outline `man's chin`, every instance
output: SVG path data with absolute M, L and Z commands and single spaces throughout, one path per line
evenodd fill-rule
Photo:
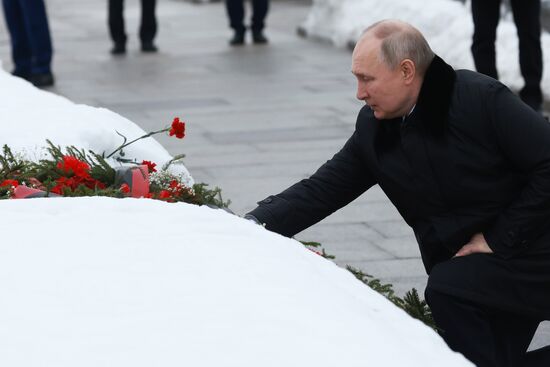
M 375 118 L 379 120 L 389 119 L 393 119 L 399 116 L 394 113 L 386 112 L 388 111 L 383 111 L 376 109 L 377 110 L 373 110 Z
M 378 110 L 373 110 L 374 114 L 375 117 L 380 120 L 388 118 L 386 113 L 382 111 Z

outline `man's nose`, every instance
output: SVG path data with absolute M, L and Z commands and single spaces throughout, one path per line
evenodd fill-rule
M 359 82 L 357 89 L 357 96 L 356 94 L 357 99 L 361 100 L 365 100 L 370 96 L 366 87 L 360 83 Z

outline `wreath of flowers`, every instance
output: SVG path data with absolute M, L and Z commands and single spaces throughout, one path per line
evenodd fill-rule
M 0 157 L 0 199 L 13 199 L 22 198 L 63 196 L 67 197 L 82 196 L 141 197 L 173 202 L 186 202 L 199 205 L 206 204 L 227 208 L 230 201 L 224 202 L 219 188 L 207 189 L 208 184 L 201 183 L 188 187 L 183 176 L 174 174 L 168 170 L 170 165 L 183 159 L 184 155 L 178 155 L 158 170 L 156 163 L 146 160 L 139 162 L 124 158 L 124 149 L 140 140 L 163 132 L 182 140 L 185 136 L 186 123 L 175 117 L 170 126 L 146 134 L 128 142 L 125 136 L 117 132 L 123 139 L 123 143 L 110 153 L 96 153 L 91 150 L 87 151 L 71 146 L 64 151 L 47 140 L 49 154 L 52 159 L 43 159 L 38 162 L 32 162 L 13 153 L 6 144 Z M 112 157 L 125 165 L 119 168 L 113 168 L 106 160 Z

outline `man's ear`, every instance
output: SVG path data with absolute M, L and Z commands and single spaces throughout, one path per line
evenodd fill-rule
M 416 69 L 415 65 L 413 61 L 409 59 L 404 59 L 400 64 L 400 72 L 405 83 L 406 84 L 408 85 L 412 83 L 416 74 Z

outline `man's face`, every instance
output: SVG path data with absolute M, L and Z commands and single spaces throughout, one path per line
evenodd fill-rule
M 377 119 L 389 119 L 402 116 L 410 111 L 404 111 L 406 107 L 408 89 L 405 85 L 402 72 L 398 66 L 395 70 L 389 69 L 379 58 L 380 41 L 372 38 L 361 39 L 354 51 L 352 58 L 352 73 L 357 77 L 357 98 L 364 101 L 371 107 Z

